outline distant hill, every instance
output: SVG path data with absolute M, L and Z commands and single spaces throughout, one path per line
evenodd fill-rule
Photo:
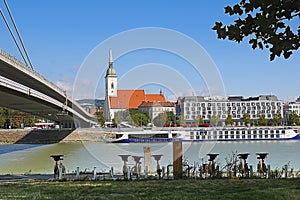
M 91 105 L 95 105 L 97 108 L 102 109 L 104 106 L 104 100 L 100 99 L 80 99 L 82 100 L 77 100 L 78 103 L 83 106 Z

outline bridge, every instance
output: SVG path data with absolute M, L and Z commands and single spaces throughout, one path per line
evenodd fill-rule
M 55 121 L 60 123 L 62 127 L 66 128 L 87 127 L 97 124 L 95 116 L 90 114 L 85 110 L 73 99 L 66 94 L 66 92 L 61 89 L 31 68 L 7 53 L 0 49 L 0 107 L 4 107 L 29 113 Z

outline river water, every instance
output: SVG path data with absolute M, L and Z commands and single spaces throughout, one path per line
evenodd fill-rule
M 95 166 L 98 172 L 108 172 L 112 166 L 115 172 L 120 173 L 123 165 L 120 155 L 123 154 L 143 156 L 143 150 L 144 146 L 150 146 L 152 150 L 152 155 L 159 154 L 163 155 L 160 161 L 161 166 L 165 166 L 173 162 L 173 143 L 144 143 L 116 144 L 93 142 L 78 142 L 76 143 L 61 143 L 45 145 L 32 145 L 22 144 L 0 145 L 0 174 L 22 174 L 30 172 L 36 174 L 52 173 L 53 169 L 54 163 L 50 156 L 56 154 L 63 154 L 64 158 L 63 162 L 68 172 L 74 172 L 77 166 L 82 170 L 92 171 Z M 295 170 L 300 170 L 300 159 L 299 155 L 300 149 L 300 140 L 296 141 L 281 141 L 225 142 L 215 142 L 183 143 L 183 159 L 188 161 L 190 164 L 196 162 L 200 163 L 208 161 L 207 153 L 220 153 L 216 160 L 221 167 L 225 165 L 225 158 L 228 158 L 233 152 L 242 153 L 250 153 L 248 160 L 249 165 L 256 166 L 257 162 L 256 155 L 257 152 L 265 152 L 269 153 L 265 162 L 271 165 L 271 169 L 281 169 L 283 165 L 287 164 Z M 132 166 L 134 165 L 133 157 L 129 157 L 128 164 Z M 156 164 L 153 158 L 152 171 L 155 171 Z M 143 166 L 143 158 L 141 161 Z

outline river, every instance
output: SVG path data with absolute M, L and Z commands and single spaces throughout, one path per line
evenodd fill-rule
M 160 161 L 161 166 L 165 166 L 171 163 L 173 158 L 172 147 L 172 143 L 156 143 L 116 144 L 93 142 L 75 142 L 73 143 L 61 143 L 45 145 L 14 144 L 4 145 L 0 145 L 0 174 L 22 174 L 27 173 L 40 174 L 48 174 L 53 172 L 53 167 L 54 163 L 50 156 L 56 154 L 63 154 L 64 158 L 63 162 L 68 172 L 74 172 L 77 166 L 82 170 L 92 171 L 95 166 L 99 172 L 108 172 L 112 166 L 116 172 L 120 174 L 123 164 L 120 155 L 123 154 L 143 156 L 143 146 L 150 146 L 152 150 L 152 155 L 159 154 L 163 155 Z M 268 152 L 269 154 L 266 159 L 266 163 L 271 165 L 271 169 L 281 169 L 283 165 L 287 164 L 295 170 L 300 170 L 300 159 L 299 155 L 300 149 L 300 140 L 296 141 L 281 141 L 225 142 L 183 143 L 183 159 L 191 163 L 197 162 L 200 163 L 208 161 L 207 153 L 220 153 L 216 160 L 221 167 L 225 165 L 225 159 L 234 152 L 241 153 L 250 153 L 248 160 L 249 165 L 256 166 L 257 162 L 256 155 L 257 152 Z M 134 165 L 133 157 L 129 157 L 129 165 Z M 155 162 L 153 158 L 152 171 L 155 171 Z

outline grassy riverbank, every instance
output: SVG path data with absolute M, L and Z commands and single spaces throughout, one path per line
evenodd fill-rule
M 132 181 L 97 181 L 93 182 L 87 181 L 65 182 L 49 182 L 45 181 L 31 182 L 22 182 L 0 183 L 0 199 L 76 199 L 207 199 L 294 199 L 300 199 L 300 179 L 220 179 L 216 180 L 154 180 Z

